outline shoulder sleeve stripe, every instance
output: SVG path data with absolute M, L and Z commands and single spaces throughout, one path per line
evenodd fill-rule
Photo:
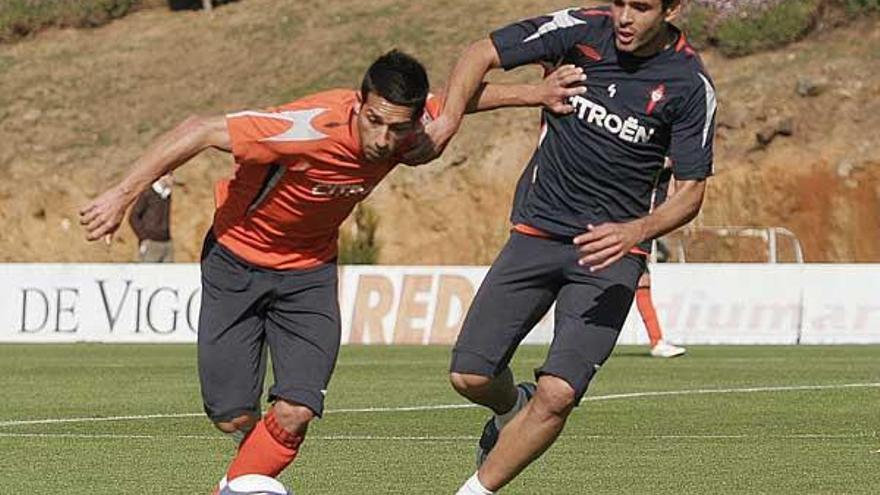
M 570 28 L 579 25 L 586 24 L 586 21 L 577 18 L 571 15 L 578 9 L 564 9 L 550 14 L 551 19 L 539 27 L 538 31 L 522 40 L 524 44 L 538 39 L 548 33 L 561 29 Z
M 698 74 L 705 86 L 706 96 L 706 120 L 703 132 L 702 146 L 705 148 L 708 142 L 710 132 L 717 106 L 715 91 L 708 79 L 702 74 Z
M 315 109 L 284 111 L 275 113 L 271 113 L 251 111 L 246 111 L 227 115 L 227 119 L 232 119 L 245 117 L 256 118 L 263 118 L 284 121 L 290 123 L 290 127 L 286 131 L 270 136 L 258 140 L 262 142 L 266 141 L 271 142 L 286 142 L 309 141 L 322 139 L 328 136 L 314 128 L 311 123 L 313 119 L 327 110 L 323 108 L 317 108 Z

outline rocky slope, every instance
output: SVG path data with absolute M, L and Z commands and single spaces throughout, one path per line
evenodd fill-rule
M 393 45 L 408 49 L 426 61 L 434 81 L 441 83 L 458 52 L 469 41 L 516 17 L 551 11 L 568 4 L 556 1 L 487 3 L 479 15 L 462 15 L 474 6 L 465 0 L 450 1 L 445 9 L 393 0 L 334 2 L 247 0 L 216 9 L 212 15 L 146 10 L 96 30 L 53 30 L 16 45 L 0 46 L 0 144 L 0 261 L 125 261 L 133 259 L 135 241 L 125 226 L 112 247 L 85 244 L 76 221 L 77 208 L 123 174 L 136 155 L 161 132 L 191 114 L 211 114 L 275 104 L 324 87 L 355 86 L 368 61 Z M 716 174 L 697 226 L 781 226 L 793 231 L 802 242 L 808 261 L 880 261 L 880 91 L 880 21 L 866 18 L 845 27 L 817 34 L 785 49 L 737 59 L 706 53 L 705 60 L 717 83 L 720 103 Z M 397 169 L 366 203 L 380 215 L 381 262 L 396 264 L 488 264 L 506 236 L 510 196 L 516 179 L 535 143 L 538 113 L 531 110 L 509 110 L 470 118 L 443 158 L 427 167 Z M 231 171 L 228 156 L 209 151 L 179 173 L 186 183 L 174 201 L 174 228 L 179 260 L 195 260 L 212 212 L 211 182 Z M 755 247 L 742 240 L 710 238 L 696 232 L 684 236 L 689 260 L 760 260 Z M 527 80 L 539 75 L 527 69 L 501 79 Z

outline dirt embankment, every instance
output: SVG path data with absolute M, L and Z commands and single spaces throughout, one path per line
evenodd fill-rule
M 285 2 L 250 0 L 218 9 L 213 16 L 157 10 L 142 12 L 93 31 L 48 31 L 32 40 L 0 48 L 0 219 L 0 261 L 131 261 L 135 242 L 125 226 L 111 248 L 83 243 L 75 209 L 119 177 L 152 139 L 191 113 L 212 114 L 278 103 L 321 88 L 355 85 L 368 60 L 390 46 L 401 46 L 424 58 L 434 81 L 441 81 L 463 44 L 518 15 L 537 14 L 566 6 L 563 2 L 512 0 L 502 6 L 488 5 L 480 17 L 456 15 L 474 7 L 468 1 L 455 0 L 443 11 L 393 0 L 323 5 L 315 1 Z M 698 226 L 780 226 L 793 231 L 803 244 L 808 261 L 880 261 L 880 59 L 880 21 L 868 18 L 848 27 L 815 35 L 786 49 L 732 60 L 709 54 L 704 58 L 716 82 L 720 103 L 716 171 Z M 509 110 L 470 118 L 441 161 L 430 166 L 395 171 L 367 202 L 380 216 L 381 263 L 464 264 L 489 263 L 506 237 L 510 198 L 516 180 L 535 144 L 538 113 L 530 110 Z M 179 261 L 195 260 L 212 212 L 211 182 L 231 171 L 228 156 L 209 151 L 179 173 L 187 185 L 176 193 L 173 216 Z M 687 257 L 693 260 L 743 259 L 739 240 L 695 241 Z M 403 25 L 387 16 L 366 24 L 363 19 L 391 10 L 412 21 Z M 776 129 L 786 133 L 761 146 L 754 135 Z M 795 92 L 799 81 L 816 90 L 806 97 Z M 527 71 L 511 78 L 526 79 L 537 75 Z

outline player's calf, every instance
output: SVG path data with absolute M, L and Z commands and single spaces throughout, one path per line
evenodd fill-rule
M 242 443 L 227 472 L 227 479 L 231 480 L 246 474 L 259 474 L 276 478 L 297 456 L 300 446 L 304 440 L 308 425 L 315 415 L 308 407 L 278 399 L 269 411 L 255 426 Z
M 315 418 L 315 413 L 309 408 L 303 405 L 298 404 L 279 399 L 274 404 L 272 410 L 274 411 L 277 422 L 282 428 L 288 432 L 294 433 L 298 432 L 304 435 L 311 420 Z
M 490 408 L 497 414 L 502 414 L 510 410 L 515 405 L 517 398 L 517 392 L 514 386 L 512 373 L 508 368 L 495 377 L 468 373 L 451 372 L 450 377 L 450 382 L 455 390 L 462 396 L 473 402 Z
M 485 424 L 477 448 L 476 464 L 478 468 L 483 464 L 489 453 L 494 447 L 497 442 L 501 430 L 528 404 L 535 392 L 536 386 L 532 383 L 524 382 L 516 385 L 517 398 L 513 406 L 508 411 L 501 414 L 495 413 Z
M 564 427 L 565 423 L 577 400 L 576 390 L 566 381 L 553 375 L 542 375 L 539 380 L 537 390 L 530 384 L 519 384 L 518 389 L 525 393 L 534 392 L 521 410 L 497 435 L 497 445 L 492 445 L 490 456 L 487 450 L 481 460 L 478 456 L 478 472 L 462 486 L 458 493 L 462 495 L 490 495 L 505 485 L 530 463 L 540 456 L 555 440 Z M 484 436 L 481 440 L 480 449 L 484 448 L 483 442 L 486 433 L 484 429 Z

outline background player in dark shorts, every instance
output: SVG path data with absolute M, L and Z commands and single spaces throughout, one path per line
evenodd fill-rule
M 514 233 L 491 268 L 470 309 L 452 356 L 451 381 L 458 393 L 496 413 L 486 424 L 478 447 L 479 470 L 463 485 L 458 494 L 490 494 L 504 486 L 554 442 L 595 372 L 610 354 L 629 307 L 652 239 L 689 222 L 700 210 L 707 177 L 712 173 L 712 142 L 715 106 L 714 89 L 700 61 L 683 36 L 669 21 L 681 10 L 680 0 L 614 0 L 609 8 L 572 8 L 513 24 L 470 46 L 453 69 L 443 113 L 426 128 L 433 144 L 412 151 L 414 161 L 428 159 L 444 147 L 458 129 L 465 104 L 489 70 L 535 63 L 545 65 L 573 64 L 585 70 L 587 93 L 570 98 L 574 112 L 563 117 L 544 112 L 544 127 L 539 145 L 518 183 L 511 217 Z M 556 333 L 546 363 L 537 370 L 538 384 L 516 386 L 507 364 L 518 344 L 555 298 L 557 302 Z M 678 194 L 650 213 L 651 191 L 666 156 L 672 158 Z
M 393 50 L 375 61 L 365 75 L 361 90 L 333 90 L 308 96 L 279 107 L 209 118 L 191 118 L 157 140 L 122 181 L 89 204 L 80 213 L 89 241 L 113 234 L 136 195 L 160 176 L 180 166 L 209 147 L 231 152 L 236 162 L 235 178 L 217 183 L 215 221 L 205 241 L 202 258 L 202 303 L 199 327 L 199 370 L 205 411 L 218 428 L 240 441 L 238 452 L 218 490 L 229 480 L 245 474 L 278 475 L 296 456 L 310 421 L 323 413 L 325 391 L 337 358 L 340 335 L 335 261 L 339 226 L 353 209 L 401 159 L 400 152 L 424 139 L 421 127 L 439 113 L 440 101 L 429 94 L 425 69 L 412 57 Z M 570 68 L 556 79 L 536 85 L 485 86 L 468 108 L 475 111 L 511 105 L 565 107 L 564 99 L 582 91 L 565 87 L 580 78 L 581 70 Z M 276 380 L 269 392 L 272 408 L 260 419 L 260 405 L 268 346 Z

